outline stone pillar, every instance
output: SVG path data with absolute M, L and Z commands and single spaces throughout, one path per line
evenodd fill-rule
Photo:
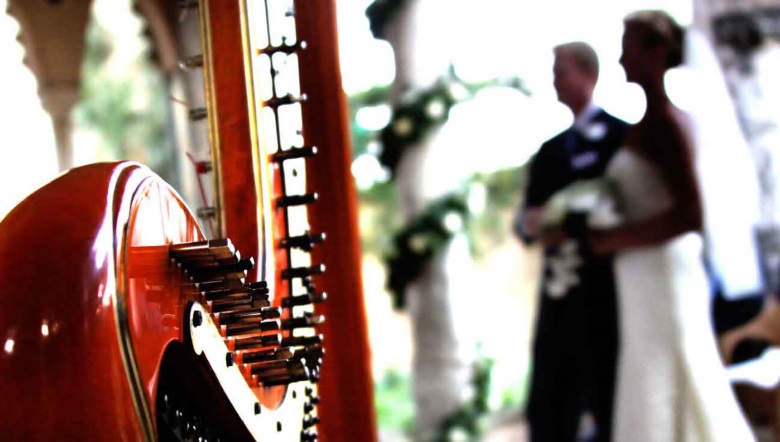
M 415 440 L 425 441 L 432 440 L 443 421 L 473 396 L 471 378 L 476 346 L 473 328 L 468 324 L 469 311 L 478 301 L 474 296 L 471 257 L 466 236 L 459 233 L 442 252 L 428 263 L 419 278 L 407 287 L 407 310 L 411 320 L 414 351 L 412 372 L 415 407 Z M 458 28 L 442 17 L 450 16 L 458 3 L 447 0 L 412 0 L 407 3 L 387 25 L 385 38 L 394 49 L 396 73 L 391 93 L 391 102 L 401 101 L 407 88 L 413 91 L 431 87 L 447 73 L 452 59 L 452 37 Z M 411 220 L 435 200 L 459 188 L 466 177 L 464 171 L 445 166 L 455 150 L 464 146 L 450 145 L 441 136 L 442 130 L 432 131 L 415 146 L 410 146 L 398 163 L 395 180 L 400 196 L 400 207 L 406 221 Z
M 74 166 L 74 161 L 72 141 L 72 123 L 70 117 L 71 111 L 80 98 L 79 84 L 61 84 L 41 87 L 39 93 L 44 110 L 51 116 L 55 137 L 58 160 L 58 167 L 60 172 L 64 171 Z

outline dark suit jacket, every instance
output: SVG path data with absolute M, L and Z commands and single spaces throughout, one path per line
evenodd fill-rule
M 572 127 L 555 136 L 543 144 L 530 162 L 529 179 L 523 209 L 542 206 L 556 193 L 575 181 L 599 177 L 603 174 L 609 161 L 622 143 L 627 124 L 601 109 L 590 120 L 589 127 L 602 126 L 605 131 L 602 137 L 587 137 Z M 532 243 L 534 239 L 523 233 L 521 237 L 527 244 Z

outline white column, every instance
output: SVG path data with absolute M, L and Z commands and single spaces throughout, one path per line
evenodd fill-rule
M 469 311 L 477 305 L 478 299 L 470 288 L 472 265 L 467 238 L 463 235 L 457 235 L 447 248 L 427 265 L 421 276 L 408 287 L 406 295 L 408 313 L 411 319 L 414 350 L 412 373 L 415 404 L 415 440 L 430 440 L 444 419 L 456 410 L 472 396 L 471 377 L 475 346 L 473 328 L 468 325 Z M 450 46 L 454 30 L 449 18 L 456 2 L 441 0 L 411 0 L 387 26 L 386 37 L 395 51 L 396 72 L 391 99 L 397 103 L 406 89 L 418 90 L 432 86 L 447 70 L 452 59 Z M 464 174 L 448 165 L 454 149 L 465 148 L 460 146 L 445 145 L 438 130 L 433 130 L 427 137 L 409 148 L 397 166 L 395 182 L 399 191 L 401 209 L 406 220 L 413 219 L 433 201 L 457 189 L 463 182 Z
M 62 84 L 40 87 L 39 94 L 44 110 L 51 116 L 55 137 L 57 151 L 59 171 L 63 171 L 73 167 L 72 123 L 70 117 L 73 108 L 80 98 L 79 88 L 79 84 Z

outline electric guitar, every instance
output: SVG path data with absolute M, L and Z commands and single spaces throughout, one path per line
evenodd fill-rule
M 320 44 L 335 43 L 333 2 L 299 5 L 271 0 L 205 0 L 180 2 L 182 7 L 197 9 L 201 27 L 201 51 L 182 63 L 203 70 L 207 102 L 190 113 L 193 119 L 207 118 L 216 201 L 211 212 L 217 222 L 217 238 L 208 238 L 178 193 L 143 165 L 131 162 L 94 164 L 70 170 L 25 199 L 0 224 L 0 433 L 10 440 L 318 440 L 318 425 L 338 441 L 347 421 L 356 440 L 375 440 L 362 299 L 355 295 L 335 301 L 340 324 L 325 323 L 318 304 L 328 296 L 315 286 L 322 278 L 325 288 L 347 283 L 345 294 L 359 294 L 359 253 L 345 150 L 343 99 L 332 101 L 334 114 L 318 125 L 316 115 L 306 111 L 301 87 L 318 85 L 320 97 L 313 100 L 322 111 L 329 96 L 340 90 L 334 57 L 315 50 L 308 75 L 296 53 L 306 46 L 298 35 L 314 30 Z M 319 245 L 326 237 L 318 227 L 332 227 L 343 248 L 332 252 L 336 280 L 325 271 Z M 326 184 L 322 199 L 339 200 L 341 213 L 313 211 L 310 223 L 308 207 L 320 197 L 309 188 L 313 179 Z M 336 366 L 323 370 L 324 345 L 322 330 L 334 338 Z M 319 147 L 304 143 L 305 138 L 318 138 L 325 153 L 314 159 Z M 330 431 L 324 419 L 328 408 L 335 416 Z

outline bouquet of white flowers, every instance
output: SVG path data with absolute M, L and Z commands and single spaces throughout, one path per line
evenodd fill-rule
M 547 203 L 542 214 L 541 225 L 542 229 L 562 228 L 575 237 L 574 239 L 568 239 L 558 246 L 548 258 L 546 264 L 548 276 L 545 283 L 547 295 L 555 300 L 566 296 L 570 289 L 580 283 L 578 269 L 583 263 L 581 245 L 576 238 L 584 234 L 584 230 L 593 228 L 598 229 L 609 228 L 619 225 L 622 221 L 619 202 L 614 184 L 606 178 L 595 179 L 575 182 L 555 194 Z
M 598 178 L 589 180 L 578 181 L 571 184 L 553 195 L 544 208 L 541 223 L 543 228 L 562 227 L 566 218 L 570 214 L 584 214 L 586 226 L 590 228 L 608 228 L 616 226 L 622 222 L 619 201 L 616 188 L 613 182 L 606 178 Z

